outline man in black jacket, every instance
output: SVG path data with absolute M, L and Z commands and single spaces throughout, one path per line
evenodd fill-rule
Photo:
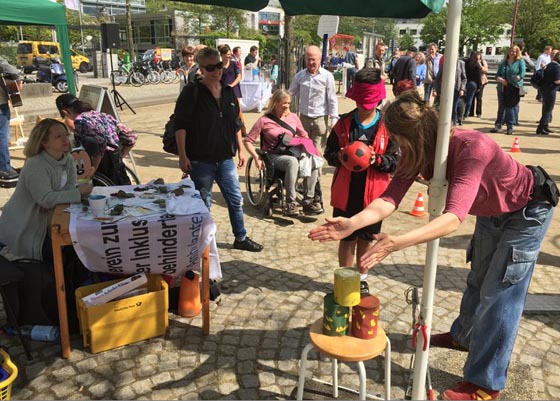
M 406 55 L 399 57 L 393 69 L 394 82 L 393 83 L 393 92 L 396 97 L 395 89 L 400 81 L 408 80 L 412 81 L 414 88 L 416 88 L 416 65 L 415 56 L 417 51 L 416 47 L 412 46 L 407 50 Z
M 248 238 L 244 224 L 242 204 L 243 200 L 233 157 L 237 152 L 239 160 L 237 167 L 242 168 L 245 161 L 241 149 L 241 137 L 238 101 L 231 87 L 221 83 L 223 65 L 218 50 L 211 48 L 204 48 L 198 53 L 197 60 L 204 79 L 188 85 L 180 94 L 175 109 L 175 122 L 176 138 L 179 155 L 179 165 L 183 173 L 190 175 L 208 208 L 210 209 L 213 181 L 216 181 L 228 206 L 229 217 L 235 239 L 232 248 L 254 252 L 260 252 L 264 247 Z

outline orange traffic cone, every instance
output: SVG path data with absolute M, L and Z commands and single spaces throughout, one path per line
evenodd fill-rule
M 419 217 L 423 217 L 427 215 L 427 213 L 424 209 L 424 204 L 423 197 L 422 193 L 419 192 L 418 194 L 412 210 L 409 212 L 412 216 Z
M 514 141 L 510 150 L 511 153 L 517 153 L 521 152 L 521 149 L 520 149 L 518 137 L 516 137 L 515 136 Z
M 198 315 L 201 311 L 202 307 L 200 299 L 200 291 L 198 275 L 192 271 L 188 271 L 181 278 L 178 306 L 178 315 L 185 317 L 193 317 Z

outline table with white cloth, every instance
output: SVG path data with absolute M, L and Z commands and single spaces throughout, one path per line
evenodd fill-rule
M 105 187 L 95 187 L 92 193 L 107 195 L 108 201 L 105 215 L 97 218 L 79 204 L 66 205 L 63 209 L 57 207 L 51 226 L 61 334 L 63 357 L 69 357 L 70 351 L 62 258 L 62 246 L 73 245 L 82 263 L 91 271 L 130 275 L 138 273 L 161 274 L 179 277 L 189 270 L 200 271 L 202 278 L 203 332 L 209 333 L 209 279 L 221 278 L 221 272 L 215 237 L 216 227 L 208 210 L 191 180 L 187 178 L 178 183 L 160 185 L 152 184 L 133 186 Z M 122 213 L 117 215 L 110 214 L 117 204 L 123 205 Z M 165 208 L 160 202 L 165 199 Z
M 256 110 L 260 112 L 265 108 L 272 94 L 272 83 L 269 81 L 258 82 L 242 81 L 239 83 L 242 95 L 241 101 L 241 111 L 246 112 Z

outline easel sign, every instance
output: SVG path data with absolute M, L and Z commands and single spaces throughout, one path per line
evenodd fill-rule
M 79 99 L 83 102 L 90 104 L 96 111 L 106 113 L 111 115 L 120 122 L 121 121 L 113 98 L 110 94 L 108 88 L 94 85 L 82 85 L 79 95 Z

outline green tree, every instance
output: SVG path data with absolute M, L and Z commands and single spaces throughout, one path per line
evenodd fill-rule
M 374 32 L 383 36 L 383 39 L 386 44 L 390 44 L 391 40 L 395 39 L 397 36 L 396 23 L 394 19 L 384 18 L 374 19 Z
M 560 15 L 560 3 L 556 0 L 520 0 L 518 6 L 518 14 L 516 30 L 516 38 L 524 39 L 525 49 L 530 52 L 533 57 L 538 57 L 545 45 L 551 45 L 556 48 L 560 48 L 560 25 L 558 22 L 558 15 Z
M 464 45 L 469 49 L 478 49 L 479 44 L 488 43 L 493 43 L 498 39 L 503 29 L 502 25 L 506 23 L 511 23 L 513 15 L 513 4 L 511 0 L 496 1 L 492 0 L 464 0 L 463 5 L 459 44 L 461 49 Z M 424 43 L 437 42 L 444 39 L 446 30 L 447 20 L 447 6 L 438 14 L 432 13 L 422 20 L 424 26 L 421 32 L 421 38 Z
M 245 14 L 243 10 L 227 7 L 213 7 L 212 12 L 213 18 L 210 27 L 213 31 L 218 31 L 220 30 L 226 32 L 226 37 L 230 37 L 230 35 L 235 34 L 235 35 L 239 32 L 241 27 L 245 24 Z
M 401 35 L 399 39 L 399 46 L 401 50 L 404 50 L 409 48 L 413 46 L 415 42 L 413 37 L 408 33 L 404 33 L 406 34 Z

